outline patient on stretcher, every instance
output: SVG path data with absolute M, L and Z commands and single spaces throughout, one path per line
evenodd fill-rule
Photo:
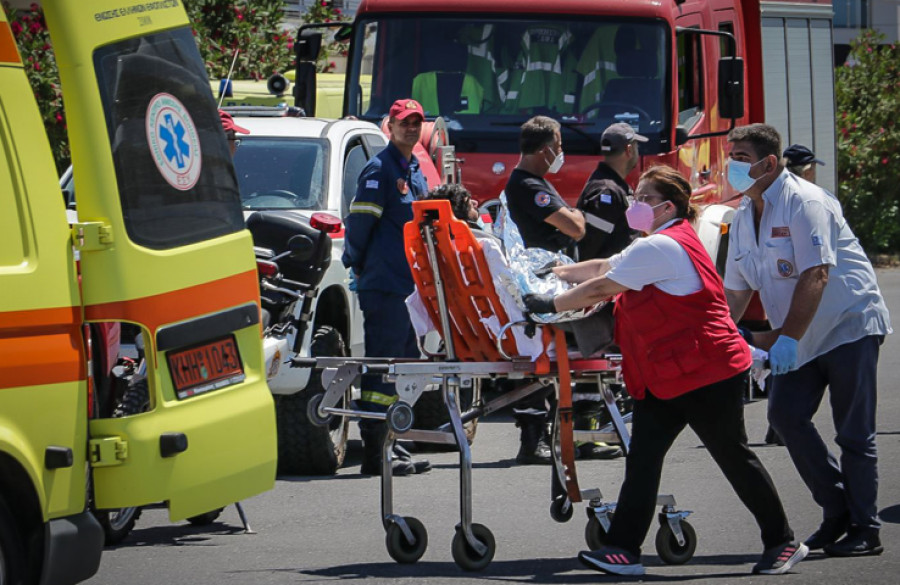
M 533 293 L 557 294 L 571 286 L 553 275 L 542 277 L 540 269 L 548 264 L 573 263 L 570 258 L 538 249 L 525 249 L 516 227 L 505 214 L 502 234 L 504 239 L 495 236 L 478 224 L 477 204 L 461 185 L 443 185 L 429 194 L 429 199 L 448 199 L 455 218 L 466 222 L 475 238 L 481 246 L 496 296 L 509 322 L 525 321 L 523 295 Z M 604 303 L 590 309 L 550 315 L 530 315 L 530 320 L 541 323 L 554 323 L 568 331 L 574 331 L 582 357 L 592 355 L 610 343 L 612 329 L 608 311 L 598 311 Z M 431 318 L 418 289 L 406 300 L 413 325 L 420 337 L 438 328 Z M 518 326 L 505 333 L 514 337 L 518 355 L 536 359 L 544 352 L 544 343 L 540 336 Z M 495 313 L 479 311 L 479 319 L 495 340 L 504 325 Z M 552 346 L 547 352 L 554 353 Z

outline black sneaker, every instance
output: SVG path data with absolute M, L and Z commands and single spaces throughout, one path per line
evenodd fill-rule
M 640 576 L 645 574 L 645 569 L 640 561 L 640 557 L 620 548 L 608 546 L 604 546 L 597 550 L 591 551 L 583 551 L 578 554 L 579 561 L 588 568 L 611 574 L 627 576 Z
M 763 554 L 759 562 L 753 567 L 752 574 L 769 574 L 774 575 L 786 573 L 795 565 L 805 558 L 809 550 L 805 544 L 798 543 L 797 541 L 791 541 L 766 550 Z
M 868 556 L 879 555 L 884 551 L 880 541 L 879 530 L 868 528 L 851 527 L 846 537 L 832 544 L 824 546 L 824 550 L 827 555 L 832 556 L 846 557 L 853 556 Z
M 819 528 L 803 543 L 811 550 L 817 550 L 834 543 L 843 535 L 847 532 L 850 524 L 848 514 L 834 518 L 825 518 Z
M 605 460 L 618 458 L 623 456 L 623 451 L 620 447 L 600 442 L 591 442 L 581 444 L 576 447 L 576 459 L 586 459 Z

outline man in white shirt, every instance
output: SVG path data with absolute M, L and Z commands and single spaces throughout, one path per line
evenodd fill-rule
M 733 320 L 740 320 L 754 290 L 758 290 L 773 330 L 751 334 L 752 345 L 768 350 L 774 377 L 768 405 L 768 419 L 785 443 L 797 469 L 823 511 L 824 523 L 805 543 L 811 549 L 822 548 L 832 556 L 858 556 L 882 553 L 877 514 L 877 457 L 875 441 L 876 375 L 879 349 L 885 335 L 892 332 L 889 316 L 871 265 L 844 218 L 839 202 L 830 193 L 786 171 L 781 162 L 781 138 L 775 129 L 762 123 L 736 128 L 728 135 L 731 146 L 727 180 L 745 196 L 735 215 L 732 226 L 724 284 Z M 838 444 L 841 449 L 840 461 L 831 453 L 811 421 L 828 386 Z

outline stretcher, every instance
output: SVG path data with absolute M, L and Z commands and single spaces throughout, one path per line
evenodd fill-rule
M 394 510 L 391 467 L 394 440 L 399 437 L 419 442 L 452 445 L 459 451 L 460 519 L 451 547 L 454 560 L 463 570 L 481 570 L 489 565 L 495 553 L 495 539 L 488 528 L 472 521 L 472 456 L 463 424 L 524 399 L 552 384 L 558 401 L 551 432 L 553 456 L 550 515 L 556 521 L 565 522 L 573 518 L 573 504 L 586 501 L 588 521 L 584 537 L 592 550 L 603 545 L 616 504 L 605 501 L 599 489 L 580 489 L 575 462 L 575 440 L 619 443 L 627 453 L 629 437 L 626 425 L 631 414 L 621 415 L 611 385 L 621 383 L 621 355 L 610 354 L 581 359 L 570 357 L 563 331 L 552 326 L 512 320 L 497 291 L 481 245 L 466 223 L 454 219 L 449 201 L 414 201 L 413 220 L 406 224 L 404 234 L 408 259 L 418 293 L 431 320 L 442 336 L 444 352 L 417 359 L 357 358 L 294 358 L 294 366 L 322 368 L 323 393 L 311 399 L 308 413 L 313 423 L 325 425 L 336 415 L 384 420 L 388 429 L 382 449 L 381 510 L 388 554 L 399 563 L 414 563 L 425 553 L 428 538 L 424 525 L 414 517 L 398 515 Z M 657 552 L 667 564 L 687 563 L 696 548 L 696 535 L 685 519 L 690 512 L 677 510 L 673 496 L 660 495 L 658 499 L 660 527 L 656 538 Z M 364 374 L 378 374 L 396 385 L 398 399 L 383 413 L 337 408 L 343 395 Z M 612 421 L 598 430 L 578 431 L 573 430 L 573 386 L 577 382 L 595 383 Z M 518 388 L 484 404 L 477 404 L 465 413 L 460 412 L 458 397 L 460 389 L 470 387 L 478 380 L 503 378 L 521 381 Z M 414 429 L 413 406 L 425 390 L 440 387 L 450 422 L 435 430 Z M 543 350 L 536 360 L 519 354 L 514 328 L 532 329 L 541 338 Z

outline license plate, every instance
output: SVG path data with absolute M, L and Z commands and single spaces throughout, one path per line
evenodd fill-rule
M 242 364 L 234 337 L 230 336 L 212 342 L 186 349 L 167 353 L 167 359 L 177 398 L 183 399 L 238 383 L 245 379 Z

